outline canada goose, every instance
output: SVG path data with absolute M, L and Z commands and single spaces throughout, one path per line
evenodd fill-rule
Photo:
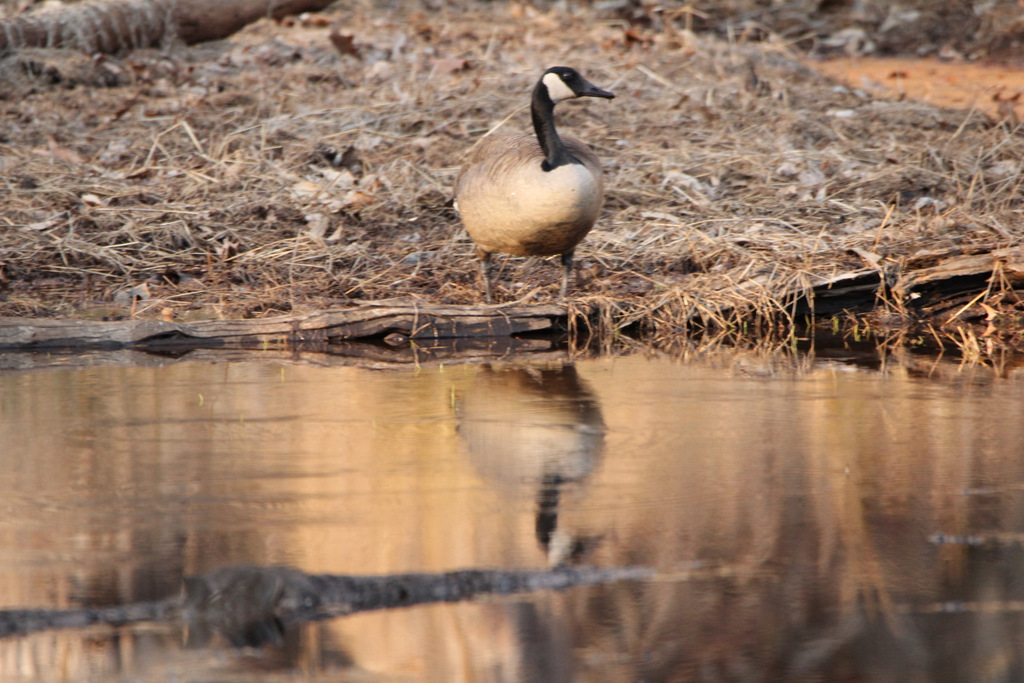
M 603 178 L 599 160 L 583 142 L 570 136 L 560 137 L 555 128 L 553 112 L 556 102 L 579 97 L 596 97 L 612 99 L 614 95 L 593 85 L 572 68 L 558 66 L 546 69 L 532 92 L 531 112 L 535 136 L 527 134 L 499 133 L 483 138 L 471 153 L 456 182 L 456 208 L 468 233 L 476 244 L 487 302 L 491 304 L 490 259 L 493 251 L 519 256 L 541 256 L 560 255 L 565 271 L 561 287 L 561 296 L 566 296 L 573 263 L 574 249 L 595 223 L 603 202 Z

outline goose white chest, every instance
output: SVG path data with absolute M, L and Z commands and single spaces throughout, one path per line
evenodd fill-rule
M 573 248 L 592 227 L 600 211 L 603 201 L 603 182 L 601 170 L 595 159 L 561 165 L 545 172 L 535 137 L 525 135 L 505 138 L 496 142 L 506 146 L 524 145 L 536 148 L 537 156 L 508 163 L 508 157 L 496 157 L 483 162 L 480 173 L 460 184 L 457 200 L 457 209 L 470 237 L 483 249 L 522 256 L 560 254 Z M 573 147 L 583 147 L 583 143 L 570 138 L 566 141 Z

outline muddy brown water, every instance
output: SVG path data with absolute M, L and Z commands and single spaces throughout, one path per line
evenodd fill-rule
M 651 580 L 360 614 L 295 628 L 277 645 L 238 650 L 215 641 L 196 646 L 181 623 L 156 623 L 43 632 L 0 640 L 0 679 L 7 681 L 331 680 L 374 681 L 938 681 L 1021 680 L 1024 631 L 1024 378 L 937 357 L 898 358 L 842 350 L 775 354 L 723 350 L 683 360 L 644 356 L 380 370 L 327 366 L 310 354 L 294 363 L 169 361 L 151 366 L 98 364 L 0 372 L 0 608 L 105 606 L 164 598 L 177 592 L 183 577 L 237 564 L 288 565 L 312 573 L 375 574 L 479 568 L 543 568 L 558 561 L 598 566 L 648 565 L 657 571 Z

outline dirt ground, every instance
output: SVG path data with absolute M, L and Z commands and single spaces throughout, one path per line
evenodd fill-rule
M 663 330 L 785 313 L 787 297 L 825 278 L 942 253 L 977 254 L 1021 245 L 1023 85 L 1012 77 L 976 91 L 984 65 L 1021 58 L 1024 12 L 1015 1 L 991 3 L 979 14 L 966 3 L 906 3 L 899 12 L 874 2 L 699 3 L 674 10 L 639 2 L 529 4 L 464 2 L 341 2 L 325 12 L 280 23 L 260 21 L 227 40 L 99 57 L 54 50 L 29 50 L 4 58 L 0 74 L 0 316 L 157 317 L 182 320 L 260 316 L 394 298 L 440 304 L 482 303 L 474 251 L 451 205 L 451 188 L 462 157 L 479 137 L 499 123 L 527 129 L 529 89 L 547 65 L 570 64 L 617 99 L 565 103 L 555 110 L 560 129 L 586 139 L 605 163 L 607 192 L 604 214 L 577 252 L 579 274 L 573 300 L 626 302 L 624 322 Z M 497 299 L 530 303 L 556 300 L 560 273 L 557 261 L 498 258 Z M 1018 339 L 1021 304 L 1013 286 L 987 289 L 974 318 L 1000 312 L 1010 338 Z M 957 79 L 975 89 L 973 100 L 949 100 L 934 93 Z M 863 59 L 884 55 L 911 61 L 863 66 Z
M 883 98 L 910 98 L 943 107 L 966 109 L 977 108 L 993 119 L 1014 123 L 1024 120 L 1024 76 L 1020 67 L 1011 64 L 943 61 L 937 58 L 899 57 L 843 57 L 811 62 L 815 69 L 851 87 L 862 89 Z

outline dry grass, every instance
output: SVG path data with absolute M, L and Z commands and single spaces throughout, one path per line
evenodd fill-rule
M 689 33 L 683 15 L 638 33 L 590 8 L 540 10 L 516 4 L 459 3 L 432 10 L 417 2 L 399 3 L 388 14 L 365 2 L 348 4 L 324 16 L 353 37 L 358 55 L 339 54 L 318 18 L 286 26 L 259 23 L 224 43 L 134 54 L 81 67 L 85 84 L 100 67 L 113 88 L 44 82 L 55 60 L 66 75 L 80 59 L 32 52 L 7 61 L 0 97 L 6 128 L 0 136 L 0 288 L 0 315 L 174 315 L 180 318 L 253 316 L 399 297 L 444 304 L 476 304 L 482 300 L 473 250 L 450 205 L 450 189 L 461 158 L 479 136 L 507 117 L 511 126 L 527 127 L 526 99 L 536 76 L 549 64 L 568 63 L 619 96 L 613 102 L 564 103 L 558 110 L 560 127 L 589 141 L 606 164 L 608 193 L 604 216 L 577 252 L 580 275 L 573 302 L 601 310 L 609 330 L 634 325 L 657 337 L 671 337 L 689 325 L 744 331 L 791 321 L 794 296 L 821 278 L 879 264 L 896 264 L 924 250 L 1004 248 L 1021 242 L 1024 138 L 1019 128 L 991 122 L 976 112 L 942 110 L 922 104 L 877 100 L 832 84 L 773 43 L 748 44 Z M 550 301 L 557 295 L 558 264 L 535 259 L 499 259 L 499 300 Z M 44 76 L 24 76 L 26 62 Z

